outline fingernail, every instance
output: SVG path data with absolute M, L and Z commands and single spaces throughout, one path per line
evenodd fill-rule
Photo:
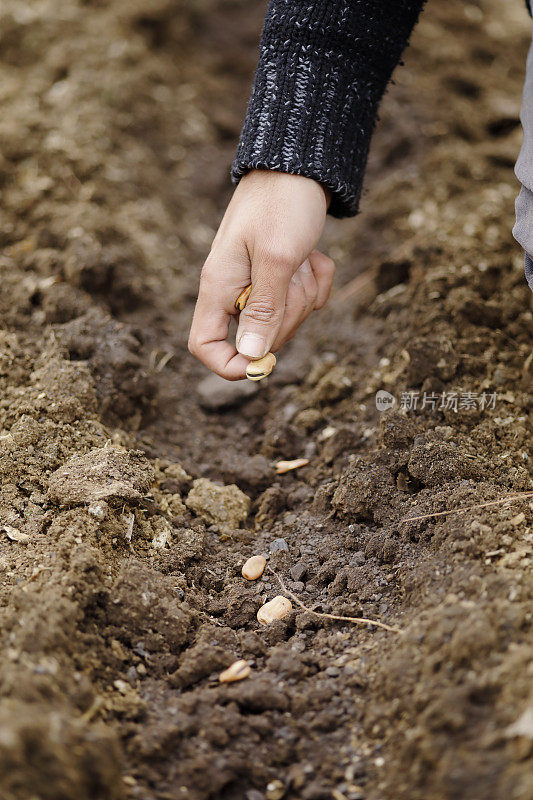
M 307 273 L 312 272 L 312 270 L 309 259 L 306 259 L 302 264 L 299 269 L 303 272 Z
M 253 359 L 258 359 L 263 357 L 267 351 L 266 340 L 263 336 L 252 333 L 243 333 L 238 340 L 237 349 L 243 355 Z

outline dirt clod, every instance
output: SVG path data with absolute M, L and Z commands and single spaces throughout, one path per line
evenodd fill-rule
M 140 452 L 129 452 L 111 447 L 104 447 L 70 459 L 50 476 L 48 489 L 49 497 L 53 502 L 63 506 L 90 504 L 100 501 L 124 501 L 129 502 L 138 501 L 144 493 L 148 491 L 154 479 L 153 468 Z
M 201 478 L 194 481 L 193 486 L 186 499 L 186 505 L 200 517 L 208 522 L 216 524 L 222 531 L 228 531 L 239 527 L 240 523 L 245 521 L 249 513 L 251 504 L 250 498 L 235 485 L 223 486 L 218 485 L 206 479 Z

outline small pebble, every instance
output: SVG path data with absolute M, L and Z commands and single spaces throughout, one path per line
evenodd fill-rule
M 266 567 L 266 558 L 260 555 L 256 555 L 249 558 L 242 567 L 242 576 L 247 580 L 253 581 L 261 577 Z
M 257 790 L 252 789 L 247 792 L 245 796 L 246 800 L 264 800 L 264 794 L 261 792 Z
M 250 675 L 251 669 L 249 665 L 246 661 L 241 659 L 236 661 L 227 668 L 227 669 L 220 673 L 219 680 L 222 683 L 228 683 L 242 680 Z
M 136 666 L 132 666 L 127 670 L 126 677 L 127 681 L 131 684 L 136 682 L 137 678 L 137 671 L 135 667 Z
M 309 459 L 303 458 L 291 460 L 284 460 L 280 461 L 275 464 L 275 470 L 277 474 L 284 474 L 288 472 L 299 468 L 305 466 L 309 463 Z
M 270 543 L 269 548 L 270 552 L 273 553 L 281 551 L 289 551 L 289 547 L 285 539 L 281 538 L 277 538 L 272 542 Z
M 103 502 L 95 502 L 90 504 L 88 508 L 88 513 L 92 516 L 98 519 L 103 520 L 106 516 L 108 512 L 108 507 L 107 503 Z
M 297 582 L 302 582 L 307 575 L 308 569 L 307 565 L 304 561 L 299 561 L 291 567 L 290 572 L 292 579 Z
M 340 674 L 340 669 L 334 666 L 330 666 L 325 670 L 325 674 L 329 677 L 338 677 Z
M 258 391 L 258 387 L 251 382 L 247 381 L 228 381 L 218 375 L 212 374 L 203 379 L 197 386 L 197 390 L 199 397 L 200 405 L 207 410 L 214 411 L 237 406 L 243 403 L 252 397 Z
M 290 601 L 283 596 L 276 596 L 276 597 L 264 604 L 257 613 L 257 619 L 261 625 L 267 625 L 276 620 L 284 618 L 292 609 L 292 605 Z

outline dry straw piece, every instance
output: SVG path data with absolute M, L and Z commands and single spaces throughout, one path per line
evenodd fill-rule
M 261 625 L 267 625 L 276 620 L 284 618 L 292 609 L 292 603 L 286 598 L 280 595 L 274 598 L 262 606 L 257 613 L 257 619 Z
M 244 679 L 250 675 L 251 669 L 248 663 L 244 660 L 240 659 L 231 664 L 227 669 L 220 673 L 219 678 L 219 682 L 224 683 L 229 683 L 238 681 Z
M 249 558 L 242 567 L 242 575 L 246 580 L 253 581 L 261 577 L 266 566 L 266 558 L 260 555 L 256 555 Z
M 274 571 L 270 566 L 269 571 L 276 577 L 283 591 L 291 597 L 297 605 L 307 612 L 315 616 L 336 621 L 347 622 L 354 624 L 368 624 L 373 625 L 394 633 L 402 633 L 401 629 L 391 626 L 377 620 L 367 618 L 351 617 L 331 614 L 324 612 L 319 612 L 312 609 L 307 606 L 292 592 L 286 587 L 280 575 Z

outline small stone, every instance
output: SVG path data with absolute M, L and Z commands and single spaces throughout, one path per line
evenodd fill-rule
M 526 518 L 524 512 L 520 512 L 519 514 L 515 516 L 510 520 L 510 524 L 514 527 L 521 525 L 525 520 Z
M 337 432 L 337 428 L 330 426 L 326 426 L 320 433 L 318 437 L 319 441 L 325 441 L 329 439 L 334 436 Z
M 247 792 L 245 796 L 245 800 L 264 800 L 264 794 L 258 790 L 252 789 Z
M 12 541 L 22 544 L 27 544 L 30 539 L 29 535 L 12 526 L 8 525 L 3 525 L 1 530 L 6 533 L 7 537 Z
M 276 779 L 268 783 L 266 790 L 266 800 L 281 800 L 285 794 L 286 790 L 285 786 L 281 780 Z
M 246 661 L 241 659 L 236 661 L 219 674 L 219 682 L 226 683 L 235 682 L 246 678 L 250 675 L 251 671 L 250 665 Z
M 280 552 L 281 551 L 289 551 L 289 547 L 285 539 L 281 538 L 277 538 L 272 542 L 270 543 L 269 548 L 270 553 Z
M 292 604 L 288 599 L 282 596 L 276 596 L 276 597 L 264 604 L 257 613 L 257 618 L 260 624 L 267 625 L 276 620 L 284 618 L 292 609 Z
M 210 523 L 215 524 L 224 532 L 236 529 L 248 516 L 251 505 L 251 499 L 235 485 L 221 486 L 201 477 L 193 482 L 193 486 L 186 499 L 186 505 L 200 517 Z
M 127 681 L 131 684 L 135 683 L 137 679 L 137 671 L 135 667 L 136 666 L 132 666 L 127 670 L 126 677 Z
M 533 740 L 533 705 L 526 708 L 520 717 L 511 725 L 506 728 L 505 735 L 510 738 L 515 737 L 522 737 Z
M 302 428 L 308 432 L 315 430 L 320 424 L 322 420 L 322 414 L 317 408 L 306 408 L 299 412 L 294 419 L 294 423 L 297 427 Z
M 205 409 L 214 411 L 237 406 L 257 393 L 258 387 L 255 383 L 246 380 L 238 381 L 228 381 L 214 374 L 208 376 L 201 381 L 197 388 L 200 399 L 200 405 Z
M 108 505 L 103 501 L 95 503 L 91 503 L 88 509 L 89 514 L 97 519 L 102 520 L 107 516 L 108 510 Z
M 299 561 L 292 566 L 290 571 L 291 576 L 295 582 L 300 582 L 304 580 L 307 575 L 308 567 L 306 563 L 302 561 Z
M 352 382 L 345 368 L 340 366 L 333 366 L 319 381 L 314 392 L 314 397 L 315 401 L 321 404 L 333 403 L 338 401 L 350 393 L 352 386 Z
M 260 555 L 256 555 L 249 558 L 242 567 L 242 576 L 247 580 L 253 581 L 261 577 L 266 566 L 266 558 Z
M 337 677 L 340 675 L 340 671 L 338 667 L 332 666 L 330 666 L 325 670 L 325 674 L 329 677 Z

